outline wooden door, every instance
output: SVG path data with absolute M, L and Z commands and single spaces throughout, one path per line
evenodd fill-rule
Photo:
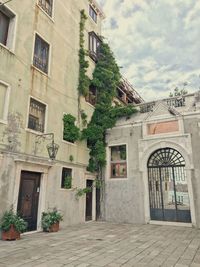
M 39 199 L 40 185 L 41 173 L 22 171 L 21 174 L 20 190 L 19 191 L 18 206 L 17 210 L 24 220 L 28 223 L 28 227 L 27 231 L 32 231 L 37 229 L 37 221 L 38 207 Z
M 92 191 L 87 193 L 86 194 L 86 221 L 92 220 L 92 201 L 93 195 Z M 93 182 L 92 180 L 87 180 L 86 185 L 88 188 L 92 188 Z

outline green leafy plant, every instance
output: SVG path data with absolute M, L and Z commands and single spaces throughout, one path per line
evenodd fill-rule
M 86 194 L 92 192 L 93 188 L 97 188 L 98 189 L 102 188 L 103 182 L 102 180 L 96 179 L 95 179 L 92 186 L 91 187 L 81 188 L 76 188 L 76 198 L 79 199 L 77 198 L 81 197 Z
M 119 68 L 116 62 L 113 54 L 108 45 L 102 41 L 98 53 L 98 61 L 96 64 L 95 69 L 93 73 L 93 78 L 90 84 L 95 87 L 97 91 L 97 102 L 91 120 L 88 125 L 86 129 L 83 129 L 81 138 L 87 140 L 88 146 L 90 149 L 90 156 L 88 168 L 88 171 L 93 172 L 98 172 L 105 166 L 106 162 L 106 152 L 105 148 L 106 146 L 105 142 L 106 130 L 115 126 L 117 119 L 124 116 L 128 117 L 137 110 L 132 106 L 119 106 L 113 107 L 112 102 L 113 98 L 116 94 L 116 88 L 119 86 L 121 78 Z
M 63 220 L 63 217 L 59 211 L 55 208 L 54 207 L 53 211 L 43 212 L 42 215 L 42 227 L 44 231 L 49 231 L 50 227 L 54 224 L 59 222 Z
M 77 189 L 76 196 L 76 198 L 80 197 L 90 192 L 92 192 L 92 188 L 91 187 L 87 187 L 85 188 L 81 188 Z
M 84 128 L 87 124 L 87 114 L 83 111 L 85 110 L 81 110 L 81 114 L 82 124 Z
M 63 131 L 63 140 L 74 143 L 74 142 L 78 140 L 80 135 L 80 131 L 78 127 L 75 124 L 76 118 L 70 114 L 64 114 L 63 119 L 63 126 L 64 124 Z
M 15 214 L 11 208 L 10 210 L 5 212 L 2 217 L 0 221 L 0 227 L 3 231 L 8 232 L 12 224 L 17 232 L 22 233 L 26 231 L 27 227 L 27 222 L 25 222 L 23 218 L 21 218 L 16 212 Z
M 89 64 L 87 60 L 85 59 L 87 54 L 84 47 L 84 37 L 85 23 L 87 19 L 87 17 L 84 10 L 81 10 L 80 15 L 80 40 L 79 59 L 79 81 L 78 90 L 80 95 L 86 96 L 88 93 L 90 80 L 86 74 Z
M 72 163 L 74 160 L 74 159 L 73 155 L 71 155 L 70 154 L 69 159 Z
M 66 176 L 64 180 L 64 188 L 67 189 L 71 189 L 72 187 L 72 177 L 70 176 Z

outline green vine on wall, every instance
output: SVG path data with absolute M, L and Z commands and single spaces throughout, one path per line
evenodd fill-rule
M 116 94 L 116 88 L 119 86 L 121 78 L 119 68 L 116 62 L 113 54 L 108 44 L 107 44 L 102 41 L 98 53 L 98 61 L 96 65 L 91 83 L 97 90 L 97 103 L 90 122 L 87 128 L 82 130 L 82 139 L 87 139 L 88 146 L 90 149 L 90 158 L 89 163 L 88 170 L 92 172 L 96 172 L 100 173 L 102 169 L 106 163 L 106 149 L 105 151 L 106 144 L 105 142 L 106 130 L 115 126 L 117 119 L 124 116 L 128 117 L 137 111 L 133 106 L 119 106 L 113 107 L 112 103 L 113 99 Z
M 87 55 L 87 52 L 85 51 L 84 44 L 84 34 L 85 24 L 87 17 L 84 11 L 85 10 L 81 10 L 80 15 L 80 40 L 79 59 L 79 83 L 78 87 L 79 95 L 81 95 L 86 96 L 88 93 L 90 80 L 86 74 L 89 64 L 87 60 L 85 59 Z
M 80 136 L 80 132 L 79 128 L 75 125 L 76 118 L 70 114 L 64 114 L 63 119 L 63 140 L 74 143 L 74 142 L 78 140 Z
M 87 18 L 83 9 L 80 13 L 81 17 L 80 22 L 80 39 L 79 62 L 79 84 L 78 88 L 79 94 L 84 96 L 88 95 L 90 85 L 96 88 L 97 94 L 97 100 L 93 114 L 90 122 L 87 124 L 87 115 L 83 112 L 81 113 L 82 125 L 88 127 L 82 130 L 81 140 L 86 139 L 90 150 L 90 156 L 88 170 L 92 172 L 96 172 L 101 173 L 102 168 L 106 165 L 106 151 L 105 149 L 106 145 L 105 141 L 106 130 L 115 126 L 117 119 L 124 116 L 129 116 L 137 110 L 132 106 L 122 106 L 112 107 L 112 101 L 116 94 L 116 88 L 119 86 L 121 78 L 120 71 L 113 54 L 108 44 L 106 44 L 103 40 L 98 49 L 98 59 L 93 74 L 93 79 L 90 81 L 86 74 L 89 65 L 85 58 L 87 54 L 84 48 L 84 37 L 85 23 Z

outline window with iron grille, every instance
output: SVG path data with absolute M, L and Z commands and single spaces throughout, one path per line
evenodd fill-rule
M 14 31 L 16 22 L 16 18 L 15 13 L 14 15 L 10 9 L 8 9 L 5 5 L 1 5 L 3 6 L 0 6 L 0 43 L 6 46 L 10 49 L 14 48 L 13 47 L 14 37 Z
M 53 0 L 39 0 L 38 3 L 39 6 L 51 17 L 52 17 Z
M 28 128 L 39 132 L 44 132 L 45 125 L 45 121 L 46 105 L 32 98 L 30 100 L 29 115 L 28 124 Z
M 72 169 L 63 167 L 62 170 L 62 175 L 61 184 L 61 188 L 66 189 L 71 189 L 72 187 Z
M 89 54 L 92 59 L 96 62 L 98 59 L 98 49 L 100 45 L 100 41 L 101 42 L 98 36 L 93 32 L 89 32 Z
M 33 65 L 45 73 L 48 73 L 49 55 L 49 44 L 45 41 L 38 35 L 36 34 L 35 40 L 34 55 L 33 61 Z
M 93 7 L 90 5 L 89 8 L 89 14 L 90 16 L 94 21 L 95 22 L 97 23 L 97 14 Z
M 109 149 L 111 149 L 111 178 L 126 178 L 127 176 L 127 160 L 126 149 L 126 145 L 121 145 L 117 146 L 113 146 Z

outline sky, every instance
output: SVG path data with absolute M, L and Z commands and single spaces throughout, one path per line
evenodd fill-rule
M 185 89 L 190 93 L 200 88 L 200 0 L 97 0 L 105 13 L 106 17 L 103 23 L 102 33 L 108 42 L 114 54 L 121 69 L 121 73 L 126 77 L 146 101 L 156 100 L 164 97 L 168 97 L 170 92 L 176 87 L 183 88 L 183 84 L 186 83 Z

